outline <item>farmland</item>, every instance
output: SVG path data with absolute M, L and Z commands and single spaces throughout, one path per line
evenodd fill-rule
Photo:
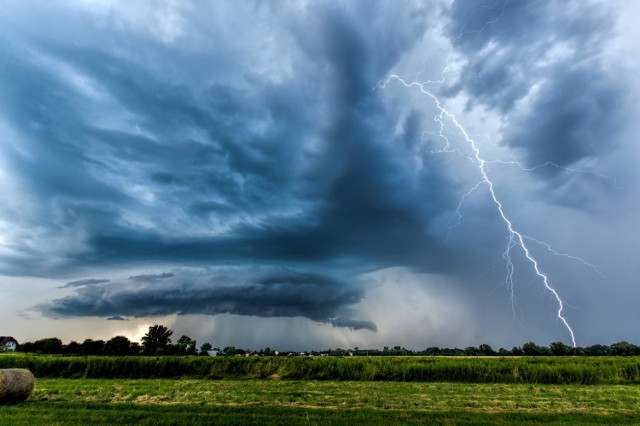
M 539 358 L 354 358 L 131 357 L 70 357 L 3 354 L 0 358 L 0 368 L 30 367 L 37 377 L 36 390 L 28 401 L 20 405 L 0 407 L 0 424 L 252 424 L 554 424 L 640 424 L 640 378 L 637 358 L 608 357 L 598 358 L 549 357 Z
M 3 354 L 0 358 L 0 368 L 28 368 L 39 378 L 141 378 L 247 379 L 326 380 L 351 381 L 394 381 L 495 383 L 570 384 L 640 384 L 640 357 L 391 357 L 206 357 L 184 356 L 140 357 L 74 356 Z
M 553 423 L 572 424 L 608 424 L 632 423 L 640 421 L 640 387 L 631 385 L 608 385 L 600 386 L 389 382 L 286 381 L 268 380 L 119 379 L 40 379 L 31 399 L 22 405 L 0 407 L 0 423 L 5 424 L 314 424 L 414 424 L 429 423 L 474 424 Z

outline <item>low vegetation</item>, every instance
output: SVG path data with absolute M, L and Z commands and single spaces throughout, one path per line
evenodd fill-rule
M 29 368 L 37 377 L 86 378 L 188 378 L 211 379 L 276 379 L 299 380 L 374 381 L 500 383 L 579 384 L 640 384 L 640 357 L 396 357 L 213 357 L 179 356 L 146 357 L 136 356 L 111 357 L 103 356 L 80 357 L 74 356 L 6 354 L 0 355 L 0 368 Z
M 556 341 L 547 347 L 530 342 L 510 350 L 494 350 L 487 344 L 463 349 L 433 348 L 417 351 L 396 347 L 381 350 L 341 349 L 307 353 L 278 352 L 269 348 L 253 351 L 227 347 L 221 350 L 205 342 L 198 352 L 195 340 L 182 335 L 174 345 L 170 339 L 172 331 L 163 326 L 152 326 L 139 344 L 120 336 L 104 341 L 87 339 L 81 343 L 71 342 L 65 346 L 58 338 L 43 339 L 18 346 L 21 353 L 5 352 L 0 355 L 0 368 L 29 368 L 36 377 L 36 388 L 30 399 L 16 406 L 0 406 L 0 424 L 23 425 L 47 424 L 142 425 L 240 424 L 245 425 L 296 424 L 374 425 L 401 424 L 481 424 L 485 425 L 546 424 L 578 425 L 637 424 L 640 417 L 640 347 L 625 342 L 574 349 Z M 225 356 L 200 356 L 215 353 Z
M 142 425 L 173 424 L 344 424 L 472 424 L 503 425 L 536 423 L 572 425 L 636 423 L 640 415 L 640 387 L 631 385 L 607 385 L 597 386 L 563 385 L 432 383 L 245 380 L 241 381 L 228 380 L 220 381 L 181 379 L 130 380 L 126 379 L 40 379 L 31 399 L 19 406 L 0 407 L 0 419 L 10 419 L 11 425 L 58 424 L 138 424 Z

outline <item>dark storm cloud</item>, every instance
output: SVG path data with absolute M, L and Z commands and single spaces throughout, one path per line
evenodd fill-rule
M 147 274 L 131 276 L 130 275 L 129 280 L 136 281 L 143 281 L 141 282 L 149 281 L 165 279 L 174 277 L 174 273 L 168 273 L 164 272 L 166 273 L 156 274 Z
M 604 42 L 610 38 L 614 21 L 610 9 L 598 2 L 571 1 L 562 3 L 539 0 L 533 1 L 505 0 L 483 5 L 474 2 L 457 0 L 452 4 L 449 34 L 454 41 L 455 48 L 464 54 L 466 63 L 460 80 L 450 88 L 452 94 L 464 89 L 470 96 L 469 104 L 482 104 L 497 109 L 507 117 L 503 142 L 522 151 L 526 162 L 532 166 L 550 161 L 562 166 L 569 166 L 585 158 L 606 153 L 613 148 L 613 132 L 617 127 L 623 103 L 622 83 L 615 73 L 603 68 L 601 57 Z M 528 96 L 530 105 L 516 109 L 516 105 Z M 556 176 L 559 170 L 548 168 L 549 176 Z
M 363 291 L 355 286 L 327 276 L 305 273 L 264 271 L 259 273 L 238 269 L 223 271 L 178 271 L 164 274 L 160 282 L 153 275 L 144 280 L 139 276 L 101 286 L 89 285 L 76 287 L 72 295 L 38 307 L 49 316 L 108 316 L 112 318 L 157 316 L 172 314 L 204 314 L 215 315 L 225 313 L 265 317 L 302 317 L 340 327 L 376 331 L 375 323 L 345 316 L 345 308 L 361 300 Z
M 83 280 L 78 280 L 66 283 L 63 287 L 68 288 L 69 288 L 94 285 L 106 283 L 110 282 L 110 280 L 106 279 L 81 279 Z
M 376 331 L 377 327 L 374 323 L 370 321 L 353 319 L 349 318 L 339 317 L 340 318 L 333 319 L 329 322 L 335 327 L 340 327 L 349 328 L 355 330 L 365 329 L 372 331 Z
M 439 62 L 428 41 L 447 41 L 431 33 L 427 23 L 442 9 L 410 0 L 298 3 L 205 3 L 168 12 L 142 2 L 124 6 L 117 2 L 98 12 L 100 5 L 39 7 L 11 5 L 0 18 L 0 182 L 7 197 L 0 197 L 0 273 L 69 279 L 70 296 L 38 305 L 47 316 L 122 318 L 175 314 L 233 314 L 266 317 L 302 317 L 337 327 L 375 331 L 379 320 L 361 319 L 349 309 L 366 300 L 361 274 L 389 267 L 404 267 L 412 272 L 449 275 L 466 290 L 476 284 L 469 277 L 501 256 L 506 230 L 482 186 L 475 194 L 474 215 L 466 215 L 461 228 L 445 245 L 448 221 L 461 197 L 479 178 L 475 163 L 459 164 L 431 150 L 443 140 L 427 133 L 436 129 L 428 108 L 402 93 L 402 101 L 392 100 L 397 87 L 379 90 L 379 83 L 410 55 L 424 56 L 423 66 Z M 598 4 L 509 1 L 484 6 L 472 1 L 456 1 L 443 12 L 449 21 L 446 34 L 465 65 L 444 90 L 448 96 L 465 95 L 470 104 L 488 107 L 490 119 L 502 123 L 505 146 L 518 149 L 532 165 L 549 160 L 567 166 L 599 155 L 614 143 L 606 136 L 618 111 L 618 84 L 600 60 L 611 19 Z M 539 171 L 533 175 L 556 185 L 555 198 L 582 208 L 594 200 L 585 179 L 579 192 L 563 174 Z M 112 278 L 79 280 L 83 276 Z M 428 52 L 414 52 L 427 44 Z
M 569 165 L 584 157 L 595 156 L 612 149 L 613 138 L 619 125 L 619 119 L 616 115 L 623 97 L 621 88 L 616 81 L 607 77 L 597 64 L 575 65 L 569 69 L 558 72 L 556 78 L 544 85 L 531 107 L 532 113 L 515 116 L 505 135 L 507 141 L 513 146 L 531 152 L 530 163 L 539 163 L 551 159 L 561 165 Z
M 92 42 L 70 43 L 64 34 L 49 38 L 29 34 L 30 53 L 24 56 L 19 48 L 5 51 L 4 73 L 13 81 L 8 98 L 15 101 L 11 121 L 23 140 L 15 140 L 7 151 L 13 171 L 32 198 L 55 206 L 55 223 L 44 219 L 46 208 L 21 222 L 44 224 L 46 235 L 78 235 L 72 246 L 59 248 L 61 260 L 53 264 L 39 262 L 48 255 L 36 247 L 15 246 L 43 274 L 66 274 L 91 266 L 113 267 L 145 264 L 220 265 L 278 264 L 340 271 L 346 280 L 327 281 L 319 276 L 288 277 L 279 284 L 270 284 L 271 277 L 220 287 L 212 281 L 190 283 L 188 276 L 180 283 L 186 287 L 176 294 L 177 278 L 169 274 L 132 276 L 123 292 L 121 282 L 78 281 L 75 294 L 45 309 L 55 315 L 156 315 L 172 313 L 231 313 L 270 316 L 302 316 L 341 327 L 375 329 L 373 323 L 342 315 L 343 308 L 362 299 L 355 282 L 358 272 L 403 264 L 414 268 L 447 271 L 447 251 L 424 230 L 448 197 L 425 198 L 425 189 L 413 186 L 414 176 L 406 170 L 408 152 L 399 155 L 389 141 L 409 147 L 417 136 L 418 118 L 413 114 L 401 135 L 392 135 L 393 122 L 401 117 L 384 106 L 380 92 L 372 89 L 425 30 L 425 11 L 408 3 L 404 10 L 368 2 L 347 7 L 335 4 L 310 5 L 302 20 L 266 14 L 262 18 L 273 21 L 266 33 L 250 34 L 246 37 L 284 37 L 271 31 L 280 25 L 288 32 L 275 53 L 291 63 L 294 70 L 273 81 L 272 75 L 244 71 L 217 79 L 217 69 L 244 69 L 242 54 L 230 55 L 215 48 L 195 52 L 186 62 L 200 60 L 213 77 L 208 85 L 171 63 L 185 54 L 141 39 L 136 45 L 145 53 L 139 58 L 130 42 L 120 46 Z M 84 23 L 79 27 L 91 34 L 118 41 L 123 35 Z M 249 39 L 246 55 L 258 54 Z M 141 303 L 150 298 L 158 303 Z
M 118 316 L 110 316 L 112 317 L 108 317 L 107 320 L 112 321 L 128 321 L 128 319 L 124 317 Z

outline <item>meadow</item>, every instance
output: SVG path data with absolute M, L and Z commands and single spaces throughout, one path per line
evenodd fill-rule
M 608 385 L 596 386 L 574 385 L 486 384 L 452 383 L 243 380 L 162 379 L 38 379 L 37 386 L 30 400 L 19 405 L 0 407 L 0 424 L 14 425 L 121 424 L 161 425 L 170 424 L 339 424 L 491 424 L 496 425 L 519 424 L 631 424 L 640 422 L 640 387 L 632 385 Z
M 36 374 L 36 389 L 29 400 L 19 405 L 0 406 L 0 424 L 14 425 L 123 424 L 159 425 L 220 424 L 345 424 L 487 424 L 491 425 L 532 424 L 640 424 L 640 359 L 635 357 L 577 357 L 491 358 L 401 357 L 370 358 L 362 357 L 217 357 L 72 357 L 37 355 L 1 354 L 0 368 L 28 367 Z
M 0 358 L 0 368 L 29 368 L 37 378 L 129 378 L 258 379 L 365 381 L 396 381 L 494 383 L 571 384 L 640 384 L 640 357 L 242 357 L 236 356 L 224 357 L 170 356 L 150 357 L 72 356 L 17 354 L 3 354 Z

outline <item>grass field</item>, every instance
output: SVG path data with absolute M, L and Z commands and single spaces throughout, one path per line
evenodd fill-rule
M 27 402 L 13 406 L 0 406 L 0 425 L 103 425 L 276 424 L 325 424 L 348 425 L 433 424 L 466 425 L 561 424 L 565 425 L 640 424 L 640 357 L 574 357 L 498 358 L 394 357 L 375 358 L 357 357 L 338 358 L 268 357 L 71 357 L 47 355 L 1 354 L 0 368 L 29 368 L 36 376 L 36 390 Z
M 574 385 L 486 384 L 448 383 L 246 380 L 132 379 L 38 379 L 35 392 L 27 402 L 13 406 L 0 406 L 0 425 L 136 424 L 147 425 L 230 424 L 345 424 L 486 424 L 493 425 L 530 424 L 640 424 L 640 387 L 633 385 L 608 385 L 596 386 Z
M 204 357 L 188 356 L 146 357 L 68 356 L 46 355 L 2 354 L 0 358 L 0 368 L 29 368 L 38 378 L 123 378 L 261 379 L 365 381 L 504 383 L 560 384 L 640 384 L 640 357 L 476 357 L 315 357 Z

